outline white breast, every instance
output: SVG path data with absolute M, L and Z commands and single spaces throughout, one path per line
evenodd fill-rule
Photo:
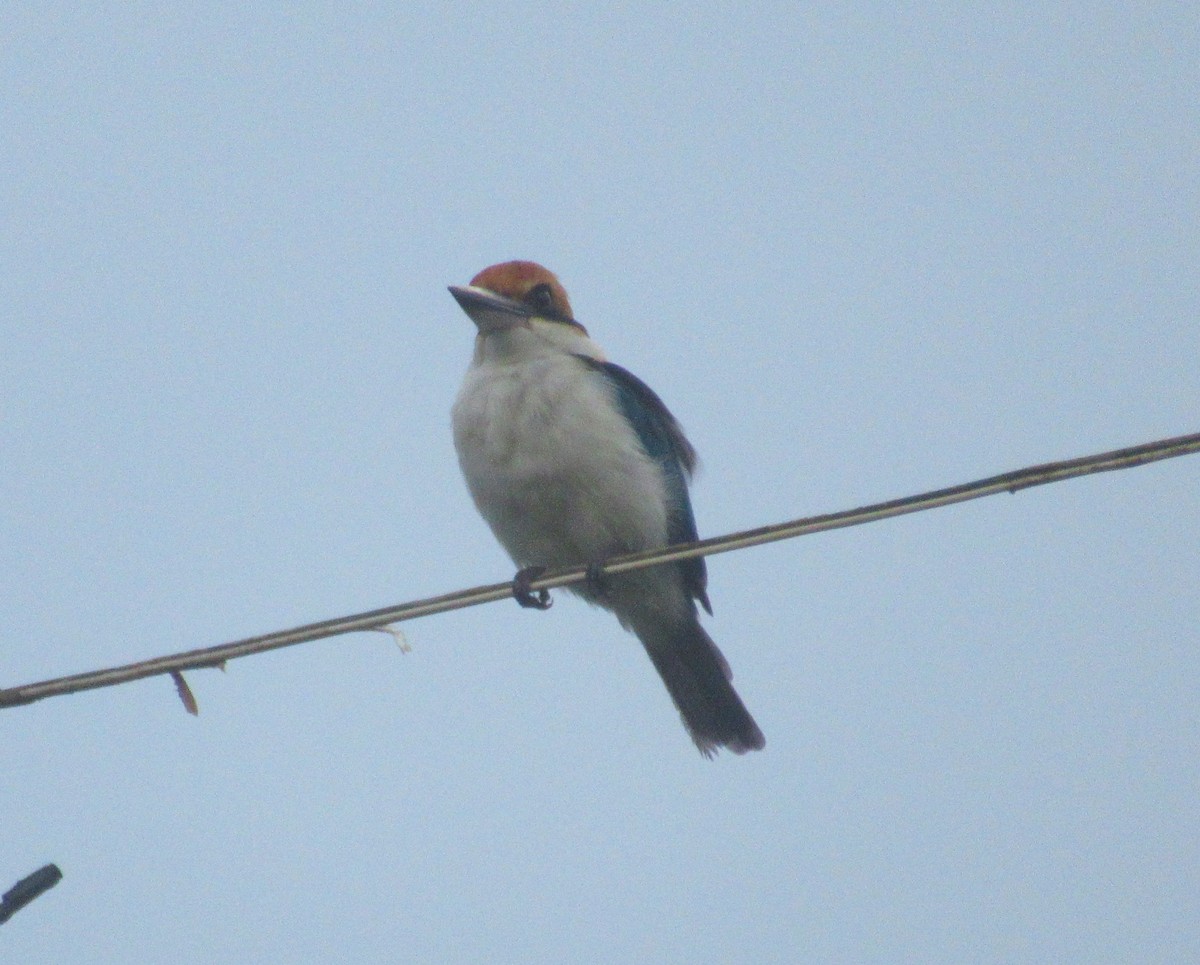
M 523 360 L 478 359 L 468 372 L 453 409 L 454 439 L 461 467 L 477 507 L 518 566 L 588 564 L 614 555 L 664 544 L 667 538 L 665 486 L 659 466 L 648 458 L 618 407 L 610 385 L 573 356 L 555 353 Z

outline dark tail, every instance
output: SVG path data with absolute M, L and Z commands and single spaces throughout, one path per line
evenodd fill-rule
M 682 717 L 685 726 L 703 755 L 711 758 L 721 746 L 737 754 L 762 749 L 765 744 L 764 736 L 731 684 L 732 676 L 727 661 L 695 617 L 665 629 L 658 626 L 639 630 L 638 634 Z

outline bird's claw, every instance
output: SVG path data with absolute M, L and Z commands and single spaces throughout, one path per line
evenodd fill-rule
M 599 600 L 608 598 L 609 585 L 608 578 L 603 569 L 603 562 L 593 562 L 586 567 L 586 574 L 585 585 L 592 596 Z
M 542 588 L 535 591 L 531 588 L 531 582 L 543 574 L 547 568 L 543 566 L 525 567 L 517 572 L 512 582 L 512 595 L 521 607 L 547 611 L 552 605 L 552 600 L 548 589 Z

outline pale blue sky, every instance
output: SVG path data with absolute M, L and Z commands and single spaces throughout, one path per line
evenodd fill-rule
M 890 498 L 1028 465 L 1200 430 L 1200 17 L 1193 4 L 609 4 L 304 5 L 39 5 L 0 14 L 0 313 L 0 685 L 7 686 L 259 633 L 508 577 L 513 568 L 471 507 L 451 446 L 448 410 L 469 357 L 473 328 L 444 289 L 498 260 L 531 257 L 559 273 L 579 317 L 614 358 L 655 386 L 687 428 L 704 464 L 693 496 L 702 535 Z M 0 890 L 49 860 L 66 878 L 0 930 L 0 960 L 19 962 L 1180 962 L 1200 959 L 1200 460 L 1191 457 L 711 559 L 711 629 L 768 741 L 765 753 L 706 762 L 694 750 L 640 646 L 607 615 L 563 596 L 546 615 L 501 603 L 406 624 L 410 655 L 378 633 L 316 643 L 189 675 L 202 712 L 189 718 L 164 678 L 1 712 Z

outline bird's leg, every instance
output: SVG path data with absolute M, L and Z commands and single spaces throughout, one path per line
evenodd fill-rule
M 532 566 L 521 569 L 517 572 L 512 582 L 512 595 L 521 607 L 542 610 L 547 610 L 553 605 L 548 589 L 543 588 L 533 592 L 530 583 L 547 571 L 545 566 Z

